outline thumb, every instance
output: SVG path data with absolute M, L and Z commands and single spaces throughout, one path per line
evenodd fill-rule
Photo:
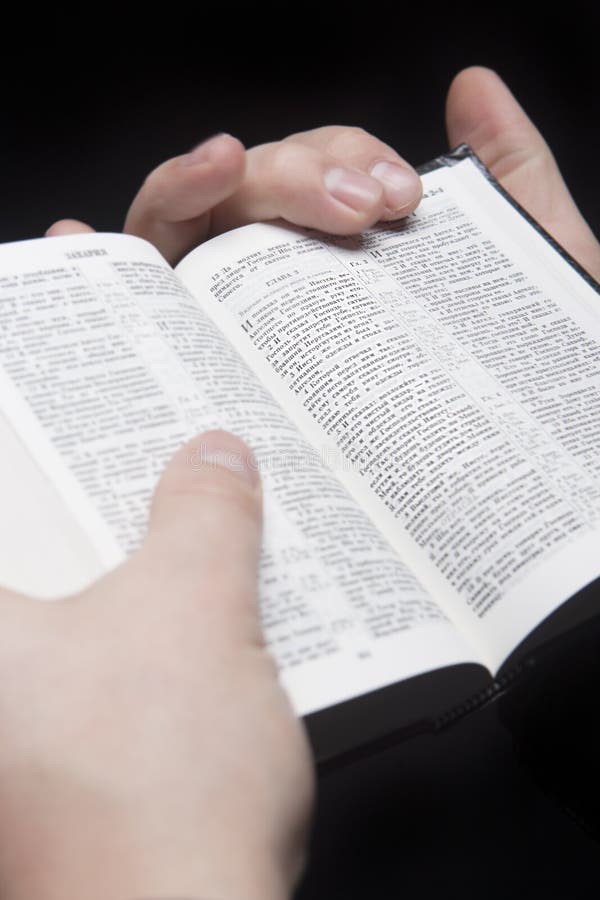
M 600 276 L 599 247 L 594 235 L 577 208 L 565 184 L 554 157 L 544 139 L 499 76 L 490 69 L 474 66 L 459 72 L 449 88 L 446 105 L 446 122 L 450 146 L 468 143 L 503 187 L 576 259 L 596 277 Z
M 184 445 L 174 456 L 163 473 L 154 495 L 148 533 L 140 554 L 145 561 L 150 557 L 150 569 L 164 585 L 169 596 L 184 604 L 186 609 L 202 608 L 203 612 L 247 625 L 249 621 L 255 634 L 257 625 L 257 596 L 256 581 L 260 548 L 262 516 L 261 489 L 256 461 L 251 451 L 239 438 L 222 431 L 212 431 L 203 434 Z M 204 602 L 198 604 L 199 592 Z
M 499 76 L 492 70 L 477 65 L 460 71 L 450 85 L 446 105 L 446 122 L 449 142 L 452 147 L 464 142 L 469 144 L 498 179 L 504 181 L 534 159 L 553 160 L 548 147 L 541 135 Z
M 147 536 L 140 551 L 122 567 L 110 573 L 81 595 L 65 598 L 59 603 L 45 603 L 0 586 L 0 682 L 6 682 L 7 674 L 21 672 L 20 660 L 26 653 L 38 659 L 51 634 L 50 623 L 56 626 L 57 614 L 63 608 L 72 616 L 75 610 L 85 609 L 86 620 L 90 618 L 88 601 L 103 592 L 102 610 L 108 608 L 107 598 L 112 597 L 118 605 L 123 599 L 131 610 L 135 594 L 141 594 L 145 607 L 155 598 L 160 609 L 164 611 L 165 599 L 188 619 L 197 612 L 216 626 L 222 621 L 229 636 L 240 635 L 244 640 L 262 644 L 259 622 L 256 584 L 262 525 L 261 488 L 257 465 L 252 452 L 239 438 L 222 431 L 206 432 L 184 445 L 168 464 L 155 491 Z

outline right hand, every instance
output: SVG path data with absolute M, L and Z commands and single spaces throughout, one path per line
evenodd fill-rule
M 398 218 L 412 211 L 421 199 L 421 184 L 416 172 L 390 147 L 358 128 L 332 126 L 292 135 L 283 140 L 254 147 L 245 153 L 241 144 L 229 135 L 220 135 L 200 145 L 191 154 L 169 160 L 150 173 L 129 209 L 123 230 L 151 241 L 171 263 L 175 263 L 194 246 L 215 235 L 251 222 L 283 219 L 288 222 L 338 234 L 358 233 L 380 219 Z
M 171 265 L 177 263 L 186 253 L 205 240 L 227 230 L 256 221 L 280 220 L 337 234 L 354 234 L 382 219 L 398 218 L 413 211 L 421 198 L 421 183 L 414 169 L 390 147 L 358 128 L 331 126 L 292 135 L 283 140 L 255 147 L 246 152 L 240 142 L 226 134 L 216 136 L 201 144 L 189 154 L 166 161 L 149 174 L 130 207 L 124 225 L 124 232 L 141 237 L 154 244 Z M 48 229 L 47 236 L 80 232 L 92 228 L 72 220 L 61 220 Z
M 344 126 L 329 126 L 294 134 L 278 142 L 258 146 L 247 151 L 244 161 L 241 145 L 227 135 L 202 145 L 217 171 L 228 167 L 228 186 L 218 185 L 220 194 L 201 182 L 201 167 L 197 166 L 191 182 L 177 167 L 177 160 L 170 160 L 151 173 L 130 208 L 124 229 L 153 241 L 172 263 L 195 244 L 224 230 L 254 221 L 282 218 L 290 222 L 340 234 L 357 233 L 381 220 L 398 218 L 414 211 L 421 197 L 421 185 L 414 169 L 393 149 L 361 129 Z M 477 65 L 461 71 L 452 82 L 447 95 L 446 118 L 449 146 L 468 143 L 505 189 L 594 277 L 600 280 L 600 245 L 573 201 L 548 145 L 496 72 Z M 327 188 L 341 182 L 341 172 L 357 185 L 343 203 Z
M 450 146 L 468 143 L 499 182 L 584 269 L 600 281 L 600 245 L 576 206 L 567 188 L 548 145 L 498 75 L 491 70 L 480 67 L 471 67 L 460 72 L 452 82 L 447 96 L 446 119 Z
M 257 146 L 246 152 L 238 140 L 224 134 L 207 141 L 190 154 L 164 162 L 148 176 L 129 209 L 123 230 L 153 242 L 172 265 L 193 247 L 220 232 L 251 222 L 278 219 L 339 234 L 355 234 L 383 219 L 399 218 L 415 210 L 421 196 L 421 185 L 414 169 L 393 149 L 361 129 L 344 126 L 329 126 L 294 134 L 281 141 Z M 500 78 L 491 69 L 472 67 L 459 72 L 449 88 L 446 111 L 449 146 L 467 142 L 508 192 L 592 275 L 600 280 L 600 246 L 572 199 L 547 144 Z M 79 222 L 63 220 L 49 228 L 49 236 L 91 229 Z M 338 197 L 343 173 L 356 185 L 343 203 Z

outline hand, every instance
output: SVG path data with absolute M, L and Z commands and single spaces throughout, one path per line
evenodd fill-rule
M 56 876 L 92 898 L 86 878 L 112 867 L 118 888 L 131 883 L 139 895 L 198 890 L 222 896 L 257 896 L 256 884 L 266 897 L 290 885 L 299 866 L 301 838 L 312 790 L 305 744 L 278 688 L 265 652 L 239 634 L 240 605 L 213 603 L 194 607 L 189 586 L 211 584 L 220 543 L 210 538 L 238 533 L 235 513 L 225 529 L 212 529 L 213 492 L 207 491 L 209 507 L 196 506 L 184 490 L 170 495 L 169 477 L 158 492 L 158 510 L 165 490 L 172 517 L 156 532 L 156 513 L 147 543 L 134 560 L 81 597 L 44 608 L 5 597 L 0 652 L 0 716 L 10 740 L 0 753 L 0 884 L 36 861 L 22 892 L 5 896 L 67 897 L 66 891 L 44 894 L 37 886 Z M 180 158 L 162 165 L 148 179 L 129 212 L 128 227 L 155 241 L 172 261 L 204 237 L 256 218 L 280 218 L 341 233 L 357 231 L 379 219 L 409 213 L 420 196 L 419 182 L 403 207 L 388 182 L 391 169 L 377 169 L 379 186 L 368 195 L 377 162 L 393 163 L 414 176 L 395 152 L 361 130 L 332 126 L 253 149 L 244 158 L 240 145 L 226 136 L 203 146 L 206 157 L 183 167 Z M 468 142 L 509 192 L 590 272 L 600 278 L 600 248 L 574 204 L 545 142 L 497 75 L 479 67 L 462 71 L 449 87 L 447 121 L 450 145 Z M 361 173 L 367 179 L 347 204 L 335 199 L 323 175 L 332 167 Z M 58 699 L 58 729 L 46 712 L 48 684 Z M 200 516 L 188 530 L 175 512 L 180 502 Z M 217 717 L 213 732 L 202 736 L 202 704 Z M 208 826 L 193 797 L 209 802 L 214 818 Z M 50 229 L 51 234 L 82 229 L 80 223 L 62 222 Z M 149 616 L 138 647 L 134 639 L 141 617 L 138 607 Z M 162 616 L 165 595 L 178 614 Z M 56 809 L 65 827 L 58 830 L 50 820 Z M 255 621 L 242 602 L 241 622 Z M 160 697 L 162 704 L 143 705 L 148 696 Z M 189 880 L 174 882 L 170 871 L 178 871 Z M 111 897 L 98 878 L 99 896 Z M 162 666 L 153 668 L 157 644 Z M 278 773 L 269 786 L 265 781 L 270 771 Z M 184 835 L 176 846 L 167 835 Z M 179 626 L 199 621 L 198 630 Z M 157 733 L 152 743 L 138 737 Z M 115 865 L 117 837 L 122 851 Z M 191 664 L 190 633 L 195 637 Z M 255 704 L 267 715 L 256 717 Z M 102 690 L 105 677 L 112 693 Z M 207 550 L 195 561 L 199 546 Z M 198 718 L 185 714 L 198 708 Z
M 229 229 L 255 221 L 284 219 L 292 223 L 340 234 L 357 233 L 381 219 L 399 218 L 416 208 L 421 196 L 421 183 L 414 170 L 390 147 L 358 128 L 331 126 L 289 136 L 282 141 L 255 147 L 246 152 L 240 142 L 228 135 L 219 135 L 202 144 L 189 154 L 168 160 L 149 175 L 129 209 L 123 231 L 148 239 L 172 265 L 203 240 Z M 53 225 L 48 235 L 64 234 L 82 230 L 81 223 L 66 220 Z
M 170 262 L 176 263 L 189 249 L 214 234 L 252 221 L 284 218 L 290 222 L 340 234 L 356 233 L 382 219 L 398 218 L 413 211 L 421 197 L 420 182 L 413 169 L 391 148 L 359 128 L 330 126 L 289 136 L 282 141 L 253 148 L 244 155 L 242 144 L 227 135 L 217 136 L 186 156 L 167 161 L 150 174 L 133 202 L 126 219 L 125 230 L 152 241 Z M 549 148 L 501 79 L 492 70 L 473 66 L 457 74 L 448 91 L 446 118 L 450 146 L 468 142 L 502 185 L 516 198 L 577 261 L 595 277 L 600 279 L 600 254 L 598 242 L 575 206 Z M 48 235 L 87 230 L 87 226 L 66 220 L 53 225 Z M 340 201 L 343 171 L 356 186 Z
M 591 275 L 600 280 L 600 245 L 578 210 L 564 182 L 548 145 L 502 81 L 493 71 L 480 67 L 471 67 L 460 72 L 452 82 L 447 98 L 446 119 L 449 142 L 452 147 L 464 142 L 469 144 L 500 183 Z
M 275 666 L 263 643 L 258 623 L 255 579 L 260 540 L 260 486 L 245 445 L 230 435 L 213 431 L 185 446 L 170 463 L 156 491 L 147 539 L 134 557 L 80 595 L 46 603 L 0 590 L 0 893 L 5 900 L 123 900 L 127 897 L 184 898 L 286 898 L 302 867 L 305 831 L 314 788 L 306 739 L 277 680 Z
M 382 218 L 394 218 L 407 214 L 417 206 L 422 193 L 420 181 L 413 169 L 391 148 L 359 129 L 332 126 L 292 135 L 281 141 L 252 148 L 245 155 L 241 144 L 228 135 L 221 135 L 201 145 L 189 155 L 167 161 L 150 174 L 128 211 L 124 231 L 149 239 L 172 264 L 201 241 L 229 229 L 252 222 L 282 219 L 295 224 L 340 234 L 357 233 Z

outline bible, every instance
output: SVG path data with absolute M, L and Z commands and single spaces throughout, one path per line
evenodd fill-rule
M 241 436 L 254 450 L 264 487 L 265 528 L 259 577 L 263 631 L 295 710 L 306 722 L 317 757 L 323 764 L 429 727 L 440 727 L 511 687 L 544 648 L 594 618 L 593 584 L 600 574 L 600 288 L 498 185 L 466 146 L 423 166 L 424 199 L 412 215 L 351 237 L 328 236 L 286 225 L 257 223 L 220 235 L 192 251 L 173 270 L 150 244 L 129 235 L 87 233 L 0 246 L 0 584 L 47 599 L 77 590 L 125 558 L 141 542 L 153 488 L 168 458 L 183 441 L 209 428 L 223 428 Z

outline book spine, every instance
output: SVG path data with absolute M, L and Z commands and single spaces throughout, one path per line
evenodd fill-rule
M 499 699 L 530 673 L 537 663 L 533 656 L 514 666 L 509 670 L 493 680 L 490 685 L 474 694 L 444 713 L 432 720 L 432 732 L 437 733 L 445 730 L 476 711 L 480 710 Z
M 495 702 L 529 675 L 536 664 L 536 657 L 530 656 L 525 660 L 516 664 L 501 675 L 496 677 L 487 687 L 478 691 L 447 711 L 437 716 L 419 719 L 405 725 L 379 738 L 367 742 L 351 749 L 319 761 L 317 767 L 318 776 L 324 776 L 341 768 L 397 746 L 413 738 L 424 735 L 435 735 L 453 726 L 468 716 Z

